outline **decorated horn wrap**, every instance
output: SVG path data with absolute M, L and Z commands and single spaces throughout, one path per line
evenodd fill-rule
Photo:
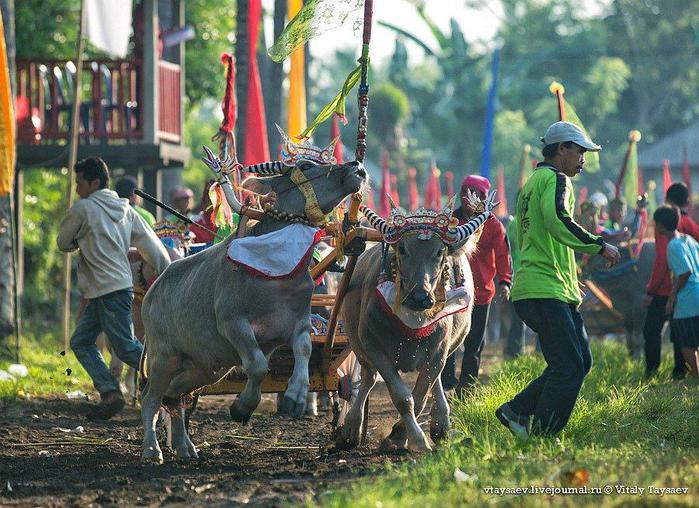
M 486 198 L 486 200 L 482 202 L 483 211 L 472 217 L 467 223 L 456 228 L 456 239 L 454 243 L 461 243 L 467 239 L 492 215 L 492 211 L 500 202 L 494 202 L 496 191 L 491 191 Z
M 296 144 L 284 131 L 278 124 L 276 126 L 282 138 L 281 161 L 285 166 L 295 166 L 301 161 L 306 160 L 321 165 L 331 165 L 337 163 L 334 153 L 335 146 L 339 140 L 339 136 L 334 139 L 324 148 L 320 148 L 308 142 L 303 141 Z
M 417 234 L 418 238 L 426 240 L 436 235 L 447 245 L 462 243 L 472 235 L 492 214 L 492 209 L 499 204 L 494 202 L 495 191 L 491 191 L 484 202 L 478 204 L 482 211 L 473 217 L 464 225 L 458 227 L 458 220 L 453 217 L 453 198 L 450 204 L 439 212 L 422 208 L 408 214 L 400 208 L 394 207 L 387 222 L 369 208 L 360 204 L 360 210 L 372 226 L 380 232 L 387 244 L 396 244 L 405 234 Z
M 227 200 L 233 212 L 240 214 L 243 206 L 239 201 L 236 196 L 227 173 L 229 171 L 236 167 L 237 163 L 233 157 L 223 160 L 219 159 L 207 146 L 202 146 L 205 154 L 201 159 L 217 176 L 222 189 Z
M 366 218 L 372 227 L 377 230 L 385 237 L 389 234 L 391 229 L 385 220 L 368 207 L 364 205 L 360 205 L 359 210 Z
M 283 174 L 290 168 L 281 161 L 271 161 L 269 162 L 263 162 L 242 168 L 242 171 L 245 172 L 261 176 L 275 176 Z

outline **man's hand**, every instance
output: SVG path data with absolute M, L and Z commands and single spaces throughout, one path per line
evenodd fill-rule
M 674 295 L 670 295 L 668 299 L 666 304 L 665 311 L 666 315 L 670 315 L 673 313 L 675 302 L 675 297 Z
M 269 206 L 274 207 L 277 201 L 277 197 L 275 192 L 271 192 L 264 195 L 260 196 L 259 200 L 260 206 L 263 210 Z
M 600 254 L 607 262 L 607 267 L 615 266 L 620 260 L 620 254 L 618 250 L 615 246 L 605 243 L 604 248 Z
M 510 288 L 509 284 L 500 284 L 498 290 L 497 295 L 497 299 L 499 303 L 504 303 L 508 301 L 509 301 L 510 297 L 511 288 Z

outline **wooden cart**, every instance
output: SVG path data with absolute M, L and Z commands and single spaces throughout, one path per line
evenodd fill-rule
M 312 297 L 311 306 L 332 308 L 330 318 L 326 323 L 316 318 L 312 318 L 312 350 L 309 366 L 310 392 L 337 392 L 344 400 L 350 400 L 352 391 L 356 389 L 357 379 L 353 360 L 347 336 L 344 331 L 340 318 L 342 304 L 358 257 L 365 249 L 366 241 L 382 241 L 379 231 L 360 226 L 357 219 L 361 195 L 352 195 L 349 211 L 342 222 L 328 224 L 325 228 L 343 247 L 336 247 L 311 270 L 311 276 L 315 279 L 324 274 L 342 251 L 347 258 L 347 263 L 336 295 L 319 294 Z M 280 393 L 285 391 L 294 367 L 294 358 L 292 348 L 286 345 L 277 349 L 270 358 L 270 371 L 261 384 L 262 393 Z M 203 387 L 194 392 L 195 396 L 222 394 L 236 394 L 241 392 L 246 384 L 247 378 L 240 368 L 234 368 L 231 372 L 217 383 Z

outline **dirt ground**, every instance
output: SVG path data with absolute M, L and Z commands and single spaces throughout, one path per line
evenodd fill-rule
M 345 485 L 348 480 L 371 474 L 372 469 L 385 463 L 412 460 L 409 455 L 387 455 L 378 452 L 379 443 L 397 417 L 383 383 L 378 383 L 371 395 L 368 445 L 356 451 L 329 452 L 332 417 L 328 414 L 296 420 L 277 415 L 272 396 L 266 396 L 247 427 L 230 421 L 227 409 L 234 397 L 203 397 L 191 422 L 192 440 L 200 450 L 200 458 L 189 464 L 179 464 L 164 446 L 165 463 L 161 465 L 140 465 L 139 460 L 142 435 L 139 409 L 130 407 L 109 422 L 92 422 L 84 417 L 85 403 L 63 399 L 36 399 L 22 402 L 0 409 L 0 506 L 26 507 L 91 506 L 277 506 L 300 503 L 309 496 L 322 503 L 323 493 Z M 496 358 L 486 352 L 484 363 L 486 376 Z M 73 429 L 82 425 L 85 433 L 65 433 L 59 429 Z

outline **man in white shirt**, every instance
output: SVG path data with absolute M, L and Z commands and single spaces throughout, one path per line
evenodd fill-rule
M 61 225 L 57 240 L 58 248 L 64 252 L 79 250 L 78 287 L 88 303 L 80 317 L 70 342 L 71 349 L 90 376 L 101 397 L 101 402 L 88 413 L 88 418 L 109 419 L 123 408 L 124 402 L 118 383 L 110 373 L 95 343 L 100 332 L 104 331 L 112 346 L 113 353 L 131 367 L 138 369 L 143 347 L 134 335 L 131 311 L 133 296 L 133 285 L 129 261 L 127 256 L 130 245 L 136 246 L 146 261 L 156 268 L 159 275 L 170 263 L 167 251 L 150 228 L 131 207 L 127 199 L 119 198 L 115 192 L 108 189 L 109 171 L 104 161 L 96 156 L 78 162 L 75 167 L 77 193 L 81 199 L 69 210 Z

